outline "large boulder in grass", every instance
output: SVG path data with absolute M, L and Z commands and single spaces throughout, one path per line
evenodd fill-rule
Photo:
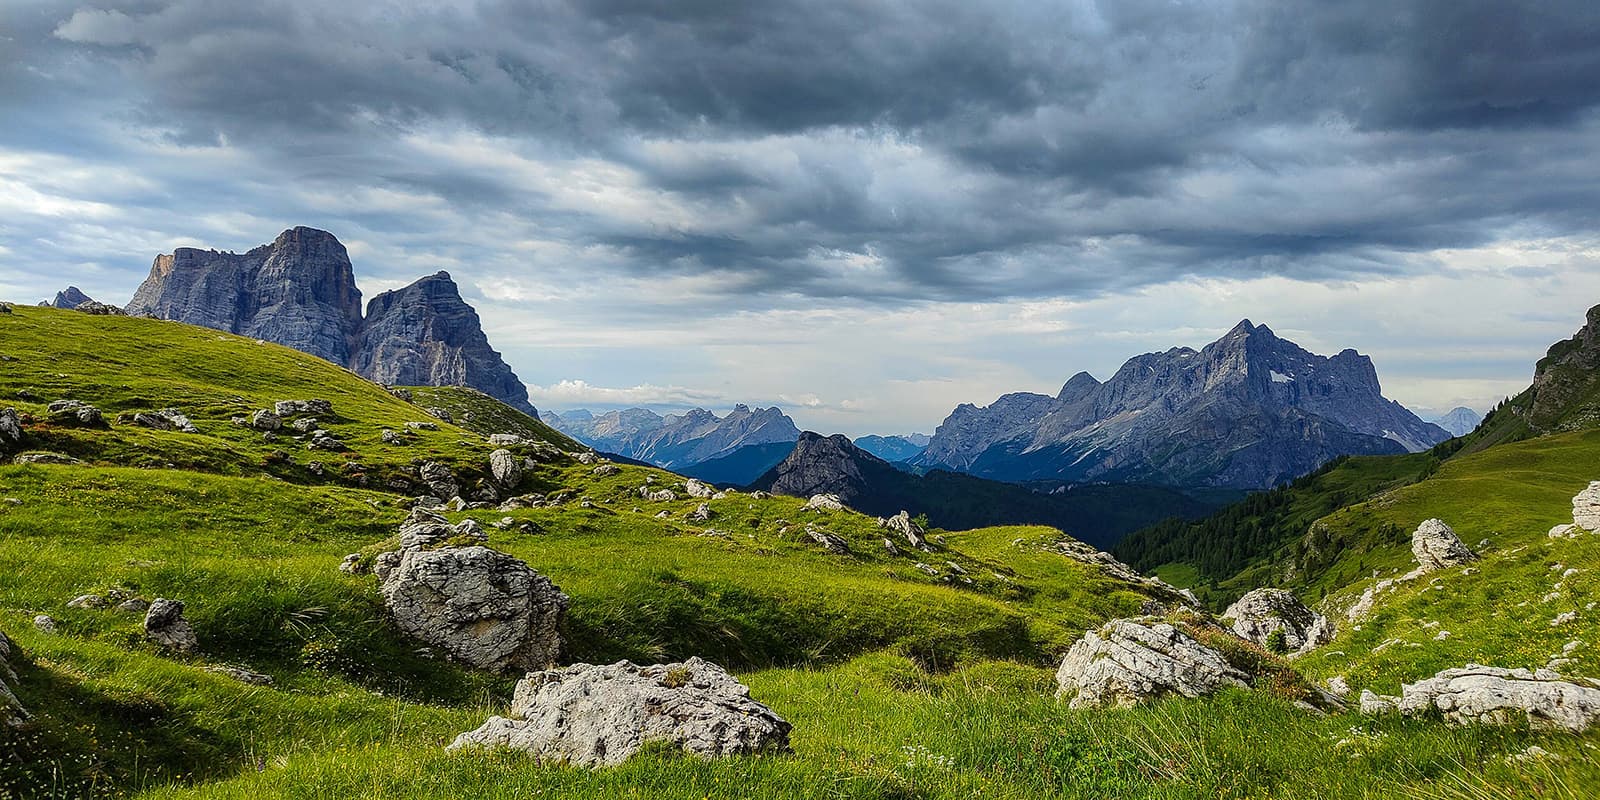
M 509 450 L 503 448 L 494 450 L 489 456 L 490 471 L 494 481 L 499 487 L 508 491 L 514 490 L 521 481 L 523 476 L 523 471 L 520 459 Z
M 1227 608 L 1222 617 L 1232 620 L 1232 629 L 1235 634 L 1265 648 L 1285 653 L 1303 653 L 1330 641 L 1335 631 L 1326 618 L 1307 607 L 1292 593 L 1281 589 L 1259 588 L 1248 593 Z M 1281 635 L 1281 650 L 1274 639 Z
M 555 662 L 561 647 L 560 626 L 570 600 L 552 582 L 516 558 L 480 545 L 460 547 L 445 546 L 434 549 L 409 549 L 380 556 L 375 565 L 383 598 L 398 628 L 411 637 L 445 651 L 451 658 L 476 668 L 498 672 L 546 668 Z M 462 535 L 461 525 L 454 532 Z
M 1465 668 L 1446 669 L 1419 683 L 1403 685 L 1398 707 L 1403 714 L 1416 715 L 1438 711 L 1450 724 L 1512 724 L 1524 721 L 1532 727 L 1581 733 L 1600 722 L 1600 683 L 1589 679 L 1563 680 L 1561 675 L 1551 670 L 1507 669 L 1468 664 Z
M 146 639 L 164 648 L 183 654 L 192 654 L 198 650 L 198 641 L 193 629 L 183 615 L 184 604 L 180 601 L 163 598 L 157 598 L 152 602 L 147 610 L 143 625 Z
M 492 717 L 476 730 L 459 735 L 448 749 L 507 748 L 522 751 L 541 761 L 592 767 L 620 764 L 651 743 L 664 743 L 702 758 L 788 752 L 790 724 L 749 695 L 749 689 L 716 665 L 695 657 L 684 662 L 641 667 L 625 661 L 603 666 L 583 664 L 530 674 L 517 685 L 509 717 Z
M 1412 551 L 1422 574 L 1475 561 L 1477 556 L 1467 547 L 1449 525 L 1436 518 L 1426 520 L 1419 525 L 1412 537 Z
M 1204 645 L 1168 622 L 1150 618 L 1116 619 L 1083 636 L 1069 650 L 1057 671 L 1058 698 L 1068 700 L 1071 708 L 1100 707 L 1128 707 L 1165 696 L 1201 697 L 1228 687 L 1248 687 L 1250 675 L 1231 665 L 1221 652 Z
M 21 441 L 23 434 L 20 417 L 14 408 L 8 407 L 0 410 L 0 449 L 17 444 Z
M 1600 531 L 1600 480 L 1591 483 L 1574 497 L 1572 501 L 1574 525 L 1586 531 Z

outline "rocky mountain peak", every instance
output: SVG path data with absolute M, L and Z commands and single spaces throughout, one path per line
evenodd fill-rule
M 347 248 L 329 231 L 301 226 L 284 230 L 273 241 L 242 254 L 186 247 L 155 257 L 149 275 L 126 308 L 128 312 L 214 328 L 289 346 L 347 367 L 369 379 L 385 383 L 470 386 L 535 416 L 525 388 L 487 341 L 475 311 L 462 298 L 449 273 L 442 271 L 372 299 L 365 317 Z
M 1064 384 L 1057 397 L 1059 402 L 1071 402 L 1085 396 L 1102 384 L 1087 372 L 1080 371 L 1074 375 Z
M 490 346 L 476 311 L 463 300 L 456 284 L 447 272 L 441 271 L 402 288 L 380 294 L 370 301 L 351 367 L 354 371 L 380 383 L 406 385 L 458 385 L 474 387 L 530 415 L 538 415 L 529 401 L 526 388 L 496 351 Z
M 858 447 L 846 436 L 837 434 L 829 436 L 807 431 L 801 433 L 790 455 L 758 482 L 762 487 L 775 493 L 803 497 L 819 494 L 835 494 L 848 504 L 862 493 L 867 485 L 863 474 L 878 469 L 895 470 L 892 466 Z
M 155 258 L 150 274 L 127 306 L 128 313 L 175 320 L 277 342 L 343 365 L 349 362 L 353 341 L 361 325 L 361 294 L 355 282 L 352 266 L 344 246 L 329 232 L 301 227 L 284 231 L 271 243 L 242 254 L 183 247 Z
M 1000 480 L 1143 481 L 1173 484 L 1265 488 L 1308 471 L 1341 453 L 1383 453 L 1424 449 L 1450 435 L 1383 397 L 1371 359 L 1349 349 L 1331 358 L 1315 355 L 1247 318 L 1199 351 L 1183 347 L 1134 356 L 1103 384 L 1082 373 L 1070 379 L 1056 398 L 1022 394 L 1005 395 L 988 408 L 960 405 L 937 430 L 932 442 L 913 462 L 921 466 L 950 468 Z
M 1593 426 L 1600 417 L 1600 304 L 1588 310 L 1585 323 L 1572 338 L 1553 344 L 1544 358 L 1537 363 L 1531 389 L 1531 405 L 1527 413 L 1527 422 L 1536 431 L 1571 429 Z
M 54 308 L 63 309 L 74 309 L 85 303 L 93 302 L 92 298 L 86 295 L 77 286 L 68 286 L 65 290 L 58 292 L 51 304 Z

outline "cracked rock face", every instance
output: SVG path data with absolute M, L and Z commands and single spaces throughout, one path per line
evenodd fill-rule
M 515 669 L 542 669 L 554 663 L 561 646 L 559 630 L 569 599 L 547 578 L 537 573 L 521 560 L 486 547 L 477 545 L 429 550 L 413 549 L 381 555 L 375 568 L 381 580 L 381 592 L 397 626 L 409 636 L 444 650 L 454 659 L 477 668 L 499 672 Z
M 489 459 L 491 475 L 496 484 L 507 491 L 514 490 L 521 481 L 523 476 L 523 470 L 519 459 L 510 451 L 506 449 L 498 449 L 491 452 Z
M 1451 527 L 1439 519 L 1428 519 L 1419 525 L 1412 537 L 1412 551 L 1422 573 L 1430 572 L 1471 562 L 1477 557 L 1460 539 Z
M 361 296 L 346 249 L 331 233 L 299 226 L 281 233 L 274 242 L 240 254 L 185 248 L 155 258 L 150 274 L 128 305 L 128 313 L 181 321 L 282 344 L 339 364 L 346 364 L 361 323 Z
M 1118 619 L 1088 633 L 1071 647 L 1057 672 L 1058 698 L 1069 700 L 1070 707 L 1129 707 L 1144 701 L 1174 694 L 1192 698 L 1210 694 L 1224 688 L 1248 686 L 1248 675 L 1229 664 L 1220 652 L 1205 646 L 1168 623 L 1145 619 Z
M 528 675 L 518 684 L 509 717 L 491 717 L 480 729 L 459 735 L 450 750 L 504 747 L 522 751 L 541 761 L 594 767 L 621 764 L 651 742 L 664 742 L 701 758 L 788 752 L 789 723 L 749 696 L 749 689 L 713 663 L 694 657 L 684 662 L 641 667 L 625 661 L 603 666 L 582 664 Z
M 1585 489 L 1577 494 L 1572 500 L 1574 525 L 1587 531 L 1600 531 L 1600 480 L 1590 483 Z
M 193 629 L 183 615 L 184 605 L 181 601 L 157 598 L 149 606 L 143 624 L 147 639 L 161 646 L 180 653 L 191 654 L 198 650 L 198 641 Z
M 1509 724 L 1524 720 L 1532 727 L 1581 733 L 1600 721 L 1600 682 L 1583 678 L 1570 683 L 1552 670 L 1507 669 L 1468 664 L 1465 668 L 1446 669 L 1429 679 L 1403 686 L 1399 706 L 1403 714 L 1414 715 L 1436 710 L 1451 724 Z
M 1307 607 L 1292 593 L 1279 589 L 1260 588 L 1246 594 L 1228 608 L 1222 616 L 1233 619 L 1232 629 L 1234 633 L 1265 648 L 1275 631 L 1283 630 L 1284 644 L 1289 652 L 1304 653 L 1331 640 L 1334 632 L 1326 618 Z
M 0 447 L 14 445 L 20 442 L 23 434 L 19 415 L 14 408 L 8 407 L 0 410 Z

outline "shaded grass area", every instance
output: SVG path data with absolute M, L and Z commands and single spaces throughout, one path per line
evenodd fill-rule
M 873 654 L 825 670 L 774 670 L 747 675 L 754 694 L 795 724 L 793 756 L 707 762 L 656 751 L 612 769 L 590 771 L 540 765 L 513 754 L 451 755 L 433 747 L 380 744 L 339 753 L 307 752 L 290 757 L 280 767 L 211 785 L 148 794 L 160 798 L 331 797 L 510 797 L 1009 798 L 1301 798 L 1451 795 L 1452 787 L 1488 786 L 1508 793 L 1540 788 L 1542 796 L 1576 798 L 1600 773 L 1586 752 L 1595 742 L 1510 729 L 1446 729 L 1429 721 L 1367 720 L 1349 716 L 1315 717 L 1263 694 L 1234 691 L 1206 701 L 1168 701 L 1128 711 L 1070 712 L 1050 698 L 1048 671 L 992 661 L 931 678 L 905 659 Z M 1503 757 L 1534 742 L 1564 758 L 1558 762 L 1519 764 Z

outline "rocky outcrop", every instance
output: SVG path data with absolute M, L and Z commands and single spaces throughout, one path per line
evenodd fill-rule
M 169 408 L 156 411 L 135 413 L 131 421 L 136 425 L 157 430 L 182 432 L 187 433 L 199 433 L 198 429 L 186 415 L 176 409 Z
M 1162 603 L 1199 609 L 1201 605 L 1194 593 L 1187 589 L 1179 589 L 1159 578 L 1142 574 L 1113 556 L 1088 544 L 1067 537 L 1050 544 L 1046 549 L 1098 568 L 1113 578 L 1142 586 L 1153 598 Z
M 474 667 L 497 672 L 546 668 L 555 662 L 561 647 L 560 628 L 569 600 L 552 582 L 516 558 L 476 543 L 488 539 L 471 519 L 452 528 L 442 517 L 427 511 L 414 511 L 401 529 L 401 550 L 380 555 L 374 565 L 382 596 L 397 626 L 407 635 L 445 651 L 451 658 Z
M 51 403 L 46 407 L 52 422 L 59 424 L 75 425 L 90 427 L 105 427 L 106 424 L 101 410 L 95 406 L 72 399 L 63 399 Z
M 1331 357 L 1315 355 L 1246 320 L 1200 351 L 1182 347 L 1134 357 L 1104 384 L 1083 372 L 1071 378 L 1056 397 L 1027 393 L 1007 394 L 987 408 L 961 405 L 940 425 L 925 451 L 911 462 L 924 467 L 952 469 L 1004 481 L 1047 479 L 1072 483 L 1109 482 L 1261 489 L 1304 474 L 1338 455 L 1397 453 L 1425 449 L 1451 435 L 1383 397 L 1372 361 L 1350 349 Z
M 361 296 L 346 249 L 331 233 L 299 226 L 283 232 L 273 242 L 242 254 L 185 248 L 155 258 L 150 274 L 127 307 L 129 313 L 180 321 L 283 344 L 339 364 L 347 364 L 361 321 Z
M 1398 705 L 1401 712 L 1410 715 L 1438 712 L 1451 724 L 1510 724 L 1524 721 L 1532 727 L 1582 733 L 1600 721 L 1600 682 L 1584 679 L 1573 682 L 1565 681 L 1559 674 L 1547 669 L 1534 671 L 1469 665 L 1463 668 L 1447 669 L 1424 681 L 1404 685 Z
M 180 321 L 286 345 L 339 364 L 380 383 L 474 387 L 532 416 L 538 416 L 523 385 L 488 343 L 476 313 L 461 297 L 449 274 L 441 272 L 374 298 L 363 318 L 360 293 L 346 248 L 329 232 L 299 226 L 281 233 L 274 242 L 243 254 L 183 248 L 156 257 L 150 273 L 128 306 L 128 313 Z
M 441 271 L 400 289 L 384 292 L 371 300 L 348 366 L 360 375 L 386 385 L 466 386 L 475 388 L 533 417 L 539 415 L 528 399 L 527 389 L 497 352 L 491 348 L 475 310 L 463 300 L 449 273 Z
M 12 664 L 12 660 L 20 656 L 20 652 L 4 633 L 0 633 L 0 723 L 9 726 L 17 726 L 29 719 L 29 714 L 15 694 L 18 677 Z
M 1202 644 L 1169 623 L 1148 619 L 1118 619 L 1084 635 L 1067 653 L 1057 672 L 1058 698 L 1068 700 L 1071 707 L 1126 707 L 1168 695 L 1200 697 L 1228 687 L 1248 687 L 1250 676 L 1230 664 L 1219 652 Z
M 1526 400 L 1526 410 L 1522 417 L 1534 432 L 1539 433 L 1590 428 L 1600 424 L 1600 400 L 1596 399 L 1600 383 L 1600 304 L 1588 310 L 1585 323 L 1572 338 L 1552 345 L 1544 358 L 1537 362 L 1531 388 L 1518 401 Z
M 884 527 L 901 535 L 914 547 L 924 550 L 930 550 L 926 538 L 926 531 L 911 518 L 909 512 L 902 510 L 897 514 L 884 520 L 883 523 Z
M 1586 488 L 1575 495 L 1572 501 L 1573 515 L 1573 525 L 1586 531 L 1600 531 L 1600 481 L 1590 482 Z
M 507 748 L 521 751 L 541 761 L 591 767 L 621 764 L 650 743 L 664 743 L 701 758 L 787 752 L 791 726 L 768 707 L 752 699 L 747 688 L 715 664 L 693 657 L 684 662 L 641 667 L 625 661 L 606 666 L 578 665 L 530 674 L 518 683 L 509 717 L 491 717 L 481 728 L 458 736 L 448 749 Z
M 198 650 L 198 640 L 191 626 L 183 615 L 184 604 L 180 601 L 157 597 L 149 606 L 143 624 L 146 639 L 164 648 L 183 654 L 192 654 Z
M 57 293 L 51 304 L 54 308 L 72 310 L 86 303 L 94 302 L 92 298 L 86 295 L 77 286 L 69 286 L 64 290 Z
M 1418 526 L 1412 537 L 1412 551 L 1422 574 L 1471 562 L 1477 557 L 1460 539 L 1449 525 L 1436 518 L 1426 520 Z
M 810 497 L 801 510 L 823 512 L 835 512 L 844 510 L 845 506 L 838 495 L 832 494 L 815 494 Z
M 1227 608 L 1222 617 L 1232 620 L 1232 629 L 1235 634 L 1260 646 L 1283 653 L 1301 654 L 1330 641 L 1334 632 L 1326 617 L 1311 610 L 1292 593 L 1281 589 L 1259 588 L 1248 593 Z
M 0 449 L 10 448 L 22 442 L 23 433 L 20 418 L 15 408 L 7 407 L 0 410 Z
M 521 481 L 523 476 L 521 461 L 517 456 L 507 449 L 497 449 L 490 453 L 489 460 L 491 476 L 497 485 L 502 489 L 508 491 L 514 490 Z

